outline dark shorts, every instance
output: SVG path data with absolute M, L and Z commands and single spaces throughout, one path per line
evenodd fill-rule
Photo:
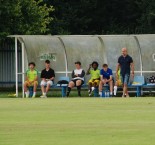
M 122 75 L 121 73 L 121 78 L 122 84 L 128 84 L 129 82 L 130 75 L 128 74 L 126 74 Z
M 76 79 L 71 81 L 74 82 L 74 83 L 76 87 L 76 81 L 81 80 L 81 87 L 84 83 L 84 81 L 80 79 Z
M 104 80 L 109 80 L 111 78 L 103 78 L 103 80 L 106 79 Z M 114 83 L 114 78 L 112 78 L 112 82 Z M 108 85 L 109 83 L 110 82 L 105 83 Z

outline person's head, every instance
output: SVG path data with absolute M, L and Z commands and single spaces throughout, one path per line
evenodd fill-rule
M 122 48 L 122 55 L 125 56 L 127 55 L 127 48 Z
M 29 65 L 29 66 L 30 69 L 34 69 L 35 65 L 35 63 L 34 62 L 30 62 Z
M 92 63 L 92 67 L 95 71 L 97 69 L 99 64 L 97 64 L 99 63 L 95 61 L 93 62 Z
M 76 69 L 80 69 L 81 67 L 81 63 L 82 62 L 79 61 L 75 62 L 75 65 Z
M 106 72 L 108 68 L 108 65 L 107 64 L 103 64 L 103 70 Z
M 50 68 L 50 61 L 48 60 L 45 61 L 45 66 L 46 68 Z

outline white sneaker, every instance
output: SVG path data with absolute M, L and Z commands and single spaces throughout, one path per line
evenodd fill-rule
M 88 90 L 89 96 L 91 96 L 92 92 L 92 90 Z
M 29 98 L 29 94 L 26 94 L 26 98 Z
M 95 87 L 90 88 L 92 89 L 93 92 L 95 88 Z
M 37 96 L 33 95 L 32 98 L 35 98 Z
M 89 93 L 89 96 L 93 95 L 91 94 L 93 93 Z
M 43 95 L 41 96 L 39 97 L 41 98 L 47 98 L 47 96 Z
M 102 92 L 99 92 L 99 96 L 102 97 Z

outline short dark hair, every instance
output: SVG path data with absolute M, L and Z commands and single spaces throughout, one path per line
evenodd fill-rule
M 74 63 L 77 64 L 81 65 L 81 63 L 82 62 L 78 61 Z
M 29 65 L 29 66 L 32 65 L 35 67 L 35 63 L 34 62 L 30 62 Z
M 99 65 L 97 61 L 93 61 L 92 63 L 92 67 L 95 63 L 96 64 L 98 68 Z
M 107 64 L 103 64 L 104 69 L 105 67 L 109 67 L 108 66 Z
M 50 64 L 50 61 L 48 60 L 46 60 L 45 63 Z

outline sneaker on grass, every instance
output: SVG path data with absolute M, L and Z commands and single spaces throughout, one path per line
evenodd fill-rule
M 47 98 L 47 96 L 43 95 L 41 96 L 39 97 L 41 98 Z

